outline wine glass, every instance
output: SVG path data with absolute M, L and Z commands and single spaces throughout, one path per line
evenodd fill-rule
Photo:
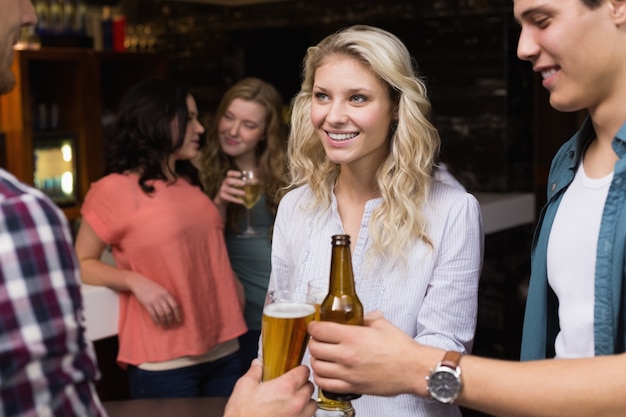
M 244 182 L 244 184 L 241 188 L 245 193 L 245 195 L 241 197 L 243 204 L 246 208 L 246 212 L 247 228 L 239 237 L 245 238 L 257 236 L 259 235 L 258 231 L 252 226 L 251 217 L 251 209 L 257 204 L 261 197 L 262 193 L 262 185 L 256 170 L 243 170 L 241 173 L 241 178 Z

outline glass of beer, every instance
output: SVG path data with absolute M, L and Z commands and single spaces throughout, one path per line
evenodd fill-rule
M 309 339 L 307 328 L 308 324 L 314 319 L 315 313 L 314 305 L 307 303 L 307 294 L 288 291 L 274 291 L 269 293 L 263 312 L 262 321 L 263 378 L 263 382 L 277 377 L 301 364 L 302 359 Z

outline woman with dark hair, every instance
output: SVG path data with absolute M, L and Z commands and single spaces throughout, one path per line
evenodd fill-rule
M 195 100 L 187 90 L 171 80 L 153 79 L 142 82 L 130 90 L 122 101 L 106 156 L 105 176 L 91 186 L 80 211 L 84 218 L 78 233 L 76 247 L 84 282 L 109 287 L 120 292 L 119 351 L 117 361 L 128 370 L 131 398 L 162 397 L 229 396 L 240 373 L 241 365 L 237 337 L 247 331 L 242 314 L 243 294 L 229 262 L 223 235 L 223 223 L 217 207 L 202 191 L 196 170 L 189 161 L 196 156 L 204 129 L 197 119 L 198 113 Z M 111 247 L 116 266 L 103 263 L 100 258 L 107 244 Z
M 139 84 L 129 91 L 120 105 L 115 126 L 115 134 L 107 143 L 108 148 L 105 157 L 105 175 L 113 173 L 121 173 L 141 167 L 140 182 L 141 188 L 146 192 L 154 192 L 154 187 L 146 183 L 151 179 L 167 180 L 170 176 L 183 177 L 196 186 L 200 185 L 197 171 L 189 159 L 189 153 L 197 153 L 200 137 L 204 129 L 197 119 L 197 111 L 194 100 L 186 89 L 169 80 L 161 79 L 152 79 Z M 197 136 L 186 141 L 187 122 L 194 123 L 193 128 Z M 172 156 L 184 146 L 188 148 L 182 150 L 184 157 Z M 187 105 L 188 99 L 194 103 L 192 110 Z M 172 166 L 164 165 L 164 161 L 173 162 Z M 172 129 L 172 120 L 176 124 L 174 132 Z

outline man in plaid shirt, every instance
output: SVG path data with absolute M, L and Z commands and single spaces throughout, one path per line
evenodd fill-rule
M 106 414 L 96 394 L 94 382 L 99 375 L 93 347 L 85 337 L 85 330 L 83 325 L 79 270 L 72 247 L 72 240 L 67 221 L 61 211 L 42 193 L 21 183 L 9 173 L 0 169 L 0 416 L 102 416 Z M 21 27 L 35 24 L 36 18 L 31 0 L 0 0 L 0 94 L 5 94 L 13 88 L 15 81 L 10 69 L 13 54 L 12 49 L 20 34 Z

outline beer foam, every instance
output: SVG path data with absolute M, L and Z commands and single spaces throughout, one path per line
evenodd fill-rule
M 284 302 L 286 303 L 275 303 L 264 306 L 263 314 L 270 317 L 281 318 L 297 318 L 309 316 L 315 313 L 315 306 L 310 304 L 292 303 Z

